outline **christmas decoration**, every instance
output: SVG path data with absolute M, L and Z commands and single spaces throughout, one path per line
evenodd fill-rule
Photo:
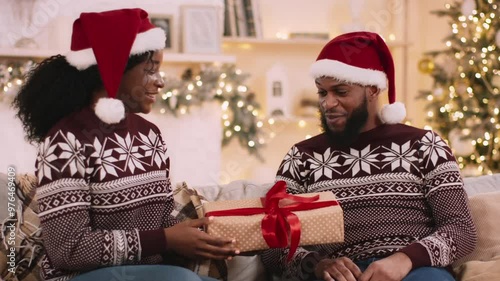
M 428 74 L 432 73 L 432 72 L 434 69 L 435 65 L 433 61 L 429 58 L 424 58 L 420 60 L 418 64 L 418 68 L 421 73 Z
M 166 112 L 167 110 L 175 115 L 188 113 L 192 106 L 198 106 L 207 101 L 218 100 L 221 104 L 222 111 L 223 134 L 223 146 L 229 144 L 233 138 L 238 139 L 239 143 L 251 153 L 261 160 L 264 160 L 258 152 L 259 148 L 263 146 L 265 142 L 265 138 L 261 132 L 264 122 L 259 119 L 259 113 L 260 107 L 255 98 L 255 94 L 249 92 L 247 87 L 244 85 L 244 81 L 248 78 L 248 74 L 243 73 L 233 65 L 223 65 L 222 67 L 212 66 L 205 69 L 195 76 L 191 69 L 187 69 L 183 74 L 180 80 L 173 78 L 166 78 L 164 92 L 162 95 L 162 108 L 160 112 Z
M 476 9 L 476 4 L 475 0 L 464 0 L 462 5 L 461 8 L 461 12 L 464 16 L 468 16 L 467 17 L 472 15 Z
M 450 19 L 451 35 L 445 39 L 447 47 L 443 50 L 430 52 L 425 55 L 426 60 L 421 62 L 422 67 L 421 71 L 432 76 L 434 83 L 432 90 L 422 91 L 419 97 L 428 101 L 427 109 L 427 121 L 431 123 L 433 127 L 449 140 L 450 145 L 458 157 L 458 162 L 464 173 L 469 174 L 472 168 L 480 174 L 490 174 L 500 171 L 500 94 L 498 82 L 500 71 L 500 49 L 498 45 L 498 32 L 500 25 L 498 1 L 486 0 L 469 1 L 465 0 L 462 6 L 460 1 L 446 5 L 444 10 L 434 11 L 436 15 Z M 431 72 L 426 65 L 430 62 L 434 62 L 434 68 Z M 444 93 L 441 98 L 436 98 L 441 91 L 437 89 L 443 89 Z M 449 67 L 451 61 L 454 61 L 455 70 Z
M 0 101 L 5 103 L 10 104 L 13 100 L 24 80 L 24 77 L 34 65 L 34 62 L 30 60 L 23 62 L 22 61 L 10 62 L 0 61 Z

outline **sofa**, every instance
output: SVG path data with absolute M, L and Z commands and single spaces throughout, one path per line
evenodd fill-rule
M 498 219 L 500 215 L 500 174 L 465 178 L 465 189 L 469 197 L 469 203 L 478 231 L 478 245 L 473 253 L 452 264 L 459 281 L 500 280 L 500 224 Z M 4 280 L 39 280 L 39 262 L 43 252 L 40 234 L 42 230 L 38 226 L 38 219 L 36 215 L 36 202 L 33 198 L 36 179 L 31 175 L 18 175 L 16 183 L 16 194 L 20 203 L 17 209 L 16 245 L 20 245 L 16 250 L 16 275 L 8 272 L 8 263 L 9 259 L 5 241 L 6 228 L 2 226 L 2 234 L 0 238 L 0 275 Z M 191 186 L 187 183 L 177 183 L 174 192 L 174 196 L 176 203 L 174 214 L 180 220 L 195 218 L 202 215 L 200 206 L 206 201 L 229 200 L 263 197 L 273 183 L 261 184 L 242 180 L 223 185 Z M 238 256 L 227 262 L 213 261 L 208 260 L 185 265 L 202 275 L 208 275 L 222 280 L 237 281 L 268 280 L 277 279 L 266 272 L 258 256 Z M 7 201 L 7 179 L 5 174 L 0 174 L 0 206 L 5 206 Z M 0 210 L 0 220 L 4 225 L 9 222 L 5 207 Z

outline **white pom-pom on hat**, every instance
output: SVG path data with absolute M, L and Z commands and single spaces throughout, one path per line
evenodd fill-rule
M 381 119 L 383 123 L 390 124 L 396 124 L 401 122 L 405 119 L 406 115 L 406 110 L 404 104 L 400 102 L 395 102 L 391 104 L 387 104 L 383 106 L 379 113 L 380 119 Z
M 95 106 L 95 112 L 99 119 L 108 124 L 116 124 L 125 118 L 125 108 L 123 103 L 121 100 L 112 98 L 100 98 L 97 102 Z

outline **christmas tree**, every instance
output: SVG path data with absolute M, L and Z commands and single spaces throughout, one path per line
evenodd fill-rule
M 427 53 L 424 59 L 419 62 L 419 69 L 423 72 L 431 75 L 434 81 L 432 90 L 421 91 L 420 98 L 427 99 L 427 120 L 435 130 L 439 131 L 443 137 L 447 138 L 457 158 L 461 169 L 465 169 L 466 174 L 488 174 L 500 172 L 500 69 L 500 23 L 497 0 L 466 0 L 445 5 L 445 9 L 433 12 L 438 16 L 448 18 L 451 28 L 451 35 L 444 39 L 447 49 Z

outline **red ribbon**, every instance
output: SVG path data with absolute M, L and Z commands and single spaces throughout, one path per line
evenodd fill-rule
M 286 261 L 290 261 L 297 249 L 300 241 L 301 231 L 301 226 L 300 221 L 293 211 L 301 211 L 339 205 L 337 201 L 330 201 L 316 202 L 319 198 L 319 194 L 312 197 L 304 197 L 293 195 L 286 193 L 286 182 L 282 181 L 278 181 L 269 191 L 264 199 L 263 208 L 243 208 L 208 212 L 204 216 L 246 216 L 266 213 L 261 223 L 263 237 L 270 248 L 283 248 L 290 245 L 290 250 Z M 288 199 L 294 203 L 284 206 L 279 204 L 282 199 Z M 290 243 L 288 241 L 290 236 Z

